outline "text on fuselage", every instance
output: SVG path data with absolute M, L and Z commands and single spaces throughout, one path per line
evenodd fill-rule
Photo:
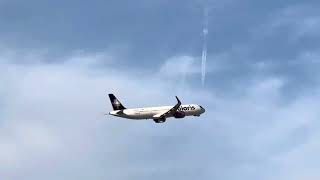
M 178 111 L 185 111 L 194 110 L 197 109 L 193 106 L 184 107 L 180 106 L 178 109 Z

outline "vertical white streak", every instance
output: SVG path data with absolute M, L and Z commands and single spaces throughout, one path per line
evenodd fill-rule
M 205 82 L 206 73 L 206 69 L 207 53 L 207 43 L 208 27 L 208 9 L 206 6 L 204 9 L 204 16 L 203 33 L 203 42 L 202 59 L 201 74 L 202 74 L 201 78 L 202 86 L 204 86 Z

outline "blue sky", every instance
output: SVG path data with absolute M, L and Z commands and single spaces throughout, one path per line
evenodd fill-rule
M 29 180 L 46 179 L 183 179 L 257 179 L 288 180 L 319 179 L 319 115 L 319 56 L 320 24 L 319 1 L 239 1 L 235 0 L 221 1 L 180 1 L 154 0 L 133 2 L 124 0 L 112 1 L 64 1 L 32 0 L 28 1 L 2 0 L 0 6 L 0 179 L 25 179 Z M 112 109 L 106 96 L 110 92 L 115 93 L 124 105 L 130 107 L 175 104 L 174 96 L 178 95 L 183 103 L 199 103 L 208 110 L 202 117 L 173 120 L 159 126 L 151 121 L 129 121 L 102 115 Z M 203 11 L 204 6 L 209 8 L 209 25 L 207 71 L 206 83 L 203 88 L 200 81 Z

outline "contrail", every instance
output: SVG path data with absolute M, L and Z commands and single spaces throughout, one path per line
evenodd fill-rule
M 202 57 L 202 61 L 201 72 L 202 76 L 201 78 L 202 86 L 204 86 L 205 82 L 206 73 L 206 69 L 207 53 L 207 44 L 208 28 L 208 16 L 209 14 L 208 9 L 206 6 L 204 9 L 204 16 L 203 33 L 203 44 Z

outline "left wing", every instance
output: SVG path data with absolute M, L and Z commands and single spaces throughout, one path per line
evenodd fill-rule
M 174 114 L 178 109 L 181 105 L 181 102 L 177 96 L 176 97 L 177 101 L 178 101 L 176 105 L 168 111 L 167 111 L 163 113 L 158 114 L 153 116 L 154 119 L 163 119 L 169 116 Z

